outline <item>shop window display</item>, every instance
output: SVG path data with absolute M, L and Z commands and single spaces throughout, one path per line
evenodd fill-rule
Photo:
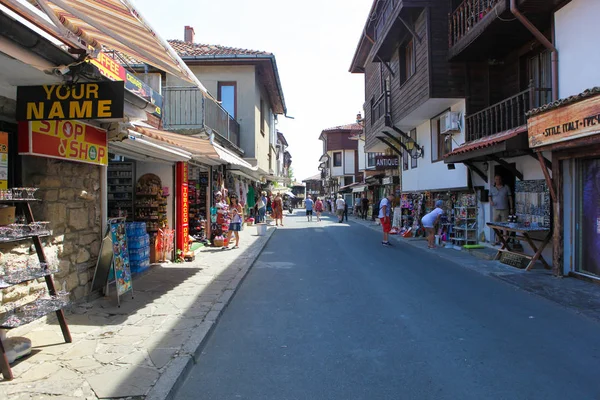
M 577 231 L 578 236 L 577 240 L 578 254 L 577 267 L 579 272 L 589 273 L 599 277 L 600 274 L 600 237 L 600 159 L 592 159 L 590 160 L 584 160 L 579 163 L 578 201 L 578 224 L 580 228 Z
M 134 200 L 135 165 L 131 162 L 112 162 L 108 164 L 107 174 L 108 202 L 109 218 L 125 217 L 128 222 L 132 221 L 134 216 L 133 208 Z
M 156 250 L 156 239 L 160 229 L 167 228 L 168 224 L 167 215 L 167 194 L 163 192 L 162 182 L 159 177 L 153 174 L 146 174 L 139 178 L 136 187 L 135 220 L 141 222 L 145 222 L 147 231 L 150 235 L 150 262 L 153 263 L 157 261 Z

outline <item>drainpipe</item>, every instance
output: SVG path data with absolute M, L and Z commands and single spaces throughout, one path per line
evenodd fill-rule
M 554 45 L 517 9 L 517 0 L 510 0 L 510 11 L 547 49 L 551 50 L 552 86 L 552 97 L 553 101 L 558 100 L 558 51 Z

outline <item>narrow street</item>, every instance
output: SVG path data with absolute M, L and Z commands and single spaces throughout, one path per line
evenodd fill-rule
M 493 278 L 483 276 L 411 246 L 399 244 L 392 248 L 382 248 L 378 234 L 359 224 L 336 224 L 331 216 L 321 223 L 308 223 L 296 209 L 296 215 L 286 218 L 286 225 L 275 233 L 243 283 L 209 339 L 200 359 L 177 394 L 178 399 L 556 399 L 598 399 L 600 391 L 596 370 L 600 356 L 600 349 L 596 344 L 598 324 L 544 299 L 524 292 Z

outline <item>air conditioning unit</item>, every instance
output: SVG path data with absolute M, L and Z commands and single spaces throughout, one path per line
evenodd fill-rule
M 441 116 L 440 121 L 440 133 L 446 135 L 450 135 L 455 133 L 460 132 L 460 113 L 456 112 L 449 112 Z

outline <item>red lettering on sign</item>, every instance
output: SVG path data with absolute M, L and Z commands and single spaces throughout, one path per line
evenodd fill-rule
M 177 232 L 176 241 L 177 249 L 181 249 L 185 255 L 189 250 L 189 210 L 188 187 L 188 164 L 183 162 L 178 162 L 176 166 L 176 202 L 177 206 L 176 231 Z

